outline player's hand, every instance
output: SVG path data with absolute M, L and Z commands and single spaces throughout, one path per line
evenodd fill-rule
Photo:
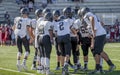
M 92 43 L 90 47 L 92 49 L 94 49 L 94 45 Z

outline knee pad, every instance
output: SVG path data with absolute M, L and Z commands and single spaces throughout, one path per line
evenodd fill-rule
M 29 54 L 28 50 L 26 53 L 25 51 L 24 57 L 27 57 Z

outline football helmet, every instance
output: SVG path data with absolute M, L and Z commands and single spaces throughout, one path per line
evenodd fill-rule
M 42 13 L 42 10 L 41 9 L 37 9 L 35 12 L 35 15 L 39 17 Z
M 72 18 L 72 11 L 71 7 L 67 7 L 63 9 L 63 13 L 66 18 Z
M 60 11 L 58 10 L 54 10 L 53 12 L 53 16 L 58 16 L 59 18 L 60 14 Z
M 44 9 L 43 9 L 42 13 L 44 14 L 52 11 L 49 10 L 51 9 L 46 8 Z
M 29 10 L 26 8 L 22 8 L 20 11 L 21 15 L 26 14 L 28 15 L 29 14 Z
M 90 12 L 90 9 L 88 7 L 84 7 L 81 9 L 81 13 L 83 17 L 87 12 Z
M 50 21 L 52 22 L 53 18 L 53 17 L 52 13 L 48 12 L 47 14 L 46 12 L 44 16 L 45 20 Z
M 62 21 L 66 18 L 62 15 L 58 17 L 59 22 L 60 21 Z

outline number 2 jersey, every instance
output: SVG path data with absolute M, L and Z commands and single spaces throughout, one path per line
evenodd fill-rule
M 32 19 L 20 17 L 16 17 L 14 20 L 14 23 L 15 27 L 16 27 L 14 32 L 16 36 L 20 36 L 22 38 L 26 36 L 28 32 L 27 31 L 27 26 L 30 26 L 31 20 Z
M 70 26 L 68 22 L 64 21 L 57 21 L 59 22 L 55 22 L 54 25 L 54 29 L 57 33 L 57 36 L 63 36 L 69 34 L 70 34 Z

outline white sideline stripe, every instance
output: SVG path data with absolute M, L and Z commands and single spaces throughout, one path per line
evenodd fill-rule
M 20 72 L 15 70 L 3 68 L 0 67 L 1 70 L 5 70 L 8 71 L 21 73 L 29 75 L 35 75 L 35 74 L 23 72 Z

